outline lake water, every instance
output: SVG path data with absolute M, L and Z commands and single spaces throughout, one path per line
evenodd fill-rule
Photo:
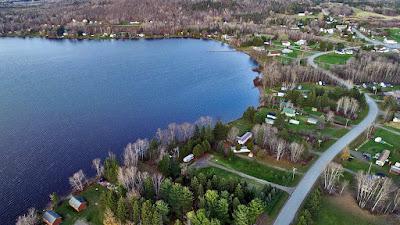
M 252 80 L 256 75 L 251 69 L 256 65 L 247 55 L 233 50 L 229 46 L 213 41 L 182 39 L 124 41 L 85 41 L 3 38 L 0 43 L 0 224 L 14 224 L 15 218 L 32 206 L 42 208 L 49 200 L 48 195 L 54 191 L 61 195 L 70 191 L 68 176 L 82 168 L 86 174 L 93 175 L 91 160 L 97 157 L 105 157 L 110 149 L 120 156 L 125 145 L 140 137 L 152 137 L 158 127 L 165 128 L 170 122 L 194 122 L 199 116 L 207 115 L 226 121 L 239 117 L 249 105 L 256 105 L 258 100 L 258 91 L 253 87 Z

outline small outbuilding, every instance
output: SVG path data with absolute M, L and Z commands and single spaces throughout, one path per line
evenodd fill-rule
M 394 173 L 395 174 L 400 175 L 400 163 L 398 162 L 396 162 L 394 166 L 393 164 L 390 169 L 390 173 Z
M 385 165 L 387 159 L 389 158 L 390 152 L 389 150 L 384 150 L 380 155 L 378 159 L 376 160 L 376 164 L 382 167 Z
M 318 123 L 318 119 L 311 117 L 310 116 L 307 120 L 307 123 L 315 125 Z
M 292 119 L 290 119 L 289 122 L 290 124 L 299 125 L 300 121 Z
M 292 44 L 288 41 L 282 41 L 282 45 L 286 47 L 288 47 Z
M 83 197 L 77 196 L 72 196 L 69 201 L 69 205 L 73 208 L 78 212 L 80 212 L 87 208 L 87 203 L 84 199 Z
M 43 215 L 43 221 L 48 225 L 57 225 L 61 224 L 62 220 L 61 216 L 59 215 L 55 212 L 51 210 L 47 210 Z
M 295 115 L 296 112 L 295 109 L 291 108 L 285 107 L 282 112 L 288 117 L 295 117 L 296 113 Z

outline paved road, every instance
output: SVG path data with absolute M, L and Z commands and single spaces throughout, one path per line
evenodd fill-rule
M 305 174 L 293 193 L 283 207 L 273 225 L 288 225 L 292 222 L 306 197 L 311 190 L 321 174 L 329 163 L 332 161 L 337 154 L 355 139 L 374 122 L 378 114 L 378 108 L 376 103 L 367 95 L 365 95 L 369 110 L 368 115 L 357 125 L 352 128 L 347 134 L 342 137 L 329 148 L 325 151 Z M 342 85 L 348 88 L 352 88 L 352 84 L 337 77 L 329 71 L 326 71 L 328 76 Z M 310 57 L 308 64 L 318 69 L 318 66 L 314 63 L 314 59 L 323 54 L 318 53 Z
M 385 48 L 393 49 L 400 48 L 400 44 L 387 44 L 377 40 L 373 40 L 369 38 L 356 29 L 354 27 L 352 30 L 359 38 L 363 39 L 373 45 L 381 45 L 387 47 Z

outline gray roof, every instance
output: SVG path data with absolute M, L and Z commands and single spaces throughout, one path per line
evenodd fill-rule
M 55 212 L 51 210 L 47 211 L 43 214 L 43 219 L 51 223 L 52 223 L 57 219 L 62 217 Z
M 82 197 L 78 196 L 72 196 L 69 201 L 69 205 L 74 208 L 77 209 L 78 209 L 81 204 L 86 202 Z

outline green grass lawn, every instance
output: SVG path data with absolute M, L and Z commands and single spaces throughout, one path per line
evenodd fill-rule
M 234 126 L 238 128 L 240 132 L 238 133 L 241 135 L 245 133 L 246 132 L 251 130 L 253 125 L 250 121 L 249 121 L 245 119 L 242 118 L 238 119 L 229 123 L 229 125 Z
M 249 185 L 253 186 L 258 189 L 264 187 L 259 183 L 249 179 L 243 178 L 240 176 L 222 169 L 214 167 L 210 166 L 212 167 L 207 167 L 198 169 L 196 170 L 196 174 L 202 173 L 208 176 L 209 175 L 214 175 L 228 179 L 237 179 L 242 180 L 244 179 Z
M 350 212 L 334 202 L 334 198 L 323 196 L 322 201 L 321 208 L 317 218 L 314 224 L 317 225 L 377 225 L 380 223 L 373 222 L 360 216 L 361 215 L 355 215 Z
M 228 168 L 230 168 L 249 175 L 257 178 L 272 182 L 277 184 L 286 185 L 295 185 L 299 181 L 300 177 L 298 174 L 293 181 L 291 173 L 283 171 L 261 164 L 257 162 L 244 159 L 234 156 L 230 158 L 225 158 L 221 156 L 214 155 L 213 161 Z
M 83 196 L 88 203 L 87 209 L 79 213 L 69 206 L 68 199 L 62 202 L 54 211 L 61 215 L 63 220 L 62 225 L 71 225 L 75 223 L 79 218 L 86 221 L 93 225 L 103 225 L 103 213 L 105 209 L 100 202 L 100 194 L 107 190 L 101 186 L 96 184 L 89 187 L 79 196 Z
M 385 30 L 389 33 L 388 38 L 388 39 L 392 39 L 398 42 L 400 42 L 400 28 L 392 28 Z
M 377 129 L 374 135 L 373 139 L 369 140 L 368 142 L 359 148 L 359 151 L 363 152 L 367 152 L 372 154 L 379 153 L 386 149 L 391 151 L 390 158 L 388 158 L 392 161 L 400 161 L 400 155 L 399 151 L 400 141 L 400 136 L 392 133 L 388 131 L 381 129 Z M 374 139 L 377 137 L 380 137 L 386 142 L 390 144 L 384 144 L 375 142 Z
M 316 57 L 316 62 L 324 64 L 340 64 L 342 65 L 346 63 L 348 59 L 349 59 L 353 56 L 346 54 L 342 55 L 334 53 L 330 53 L 321 56 L 317 58 Z

